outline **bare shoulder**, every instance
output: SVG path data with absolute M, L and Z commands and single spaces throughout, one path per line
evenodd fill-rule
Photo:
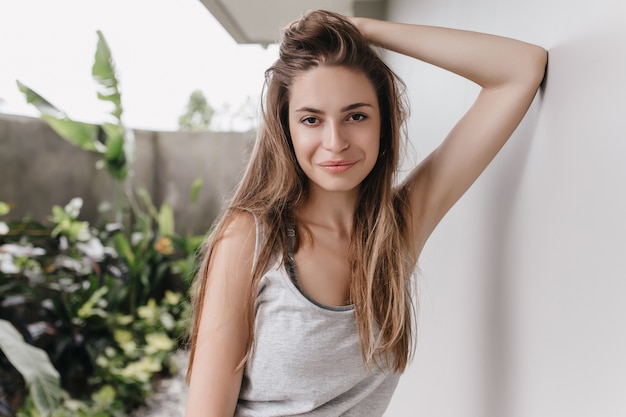
M 230 269 L 230 273 L 236 272 L 245 276 L 249 276 L 252 268 L 256 243 L 256 223 L 252 214 L 244 212 L 237 212 L 230 216 L 226 221 L 220 235 L 215 237 L 214 245 L 211 264 L 221 269 L 226 268 Z
M 246 239 L 251 236 L 254 237 L 256 232 L 256 224 L 253 214 L 246 212 L 240 211 L 234 213 L 227 218 L 224 227 L 220 240 L 227 239 Z

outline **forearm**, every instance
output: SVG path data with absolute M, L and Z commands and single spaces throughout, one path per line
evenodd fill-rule
M 424 61 L 462 76 L 485 88 L 498 88 L 503 85 L 520 81 L 526 82 L 531 81 L 538 83 L 543 76 L 546 60 L 546 51 L 541 47 L 509 38 L 481 33 L 440 27 L 406 24 L 354 17 L 353 21 L 359 29 L 372 43 L 393 51 Z

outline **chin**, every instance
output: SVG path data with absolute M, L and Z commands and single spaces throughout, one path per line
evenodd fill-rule
M 319 191 L 334 193 L 352 193 L 357 191 L 360 187 L 361 183 L 349 182 L 316 182 L 312 181 L 312 184 L 315 184 L 315 188 Z

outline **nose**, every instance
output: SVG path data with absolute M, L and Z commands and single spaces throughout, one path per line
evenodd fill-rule
M 345 137 L 344 132 L 342 132 L 340 123 L 334 122 L 328 122 L 326 125 L 327 129 L 325 129 L 322 143 L 322 147 L 326 150 L 334 153 L 338 153 L 348 148 L 349 146 L 349 141 Z

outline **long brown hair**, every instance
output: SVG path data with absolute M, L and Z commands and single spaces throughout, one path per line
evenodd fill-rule
M 372 361 L 378 365 L 380 360 L 398 372 L 406 367 L 412 352 L 412 324 L 413 308 L 410 279 L 415 262 L 410 255 L 408 239 L 406 235 L 407 205 L 404 191 L 394 189 L 401 145 L 402 130 L 406 112 L 404 85 L 384 62 L 352 23 L 341 15 L 326 11 L 311 11 L 284 29 L 277 61 L 266 72 L 262 108 L 262 120 L 247 168 L 227 208 L 215 224 L 214 230 L 201 251 L 203 258 L 192 289 L 194 317 L 191 332 L 191 354 L 188 371 L 188 381 L 191 373 L 208 269 L 214 246 L 232 215 L 242 211 L 253 214 L 264 230 L 262 245 L 252 274 L 252 284 L 247 302 L 249 335 L 249 342 L 240 366 L 250 357 L 254 343 L 254 303 L 259 281 L 273 256 L 280 255 L 284 262 L 287 252 L 286 228 L 295 220 L 297 207 L 308 197 L 309 181 L 296 162 L 288 126 L 288 106 L 290 89 L 295 76 L 317 66 L 341 66 L 365 74 L 372 83 L 377 94 L 381 116 L 380 154 L 374 168 L 361 184 L 349 251 L 351 274 L 350 300 L 354 307 L 363 360 L 367 367 Z

